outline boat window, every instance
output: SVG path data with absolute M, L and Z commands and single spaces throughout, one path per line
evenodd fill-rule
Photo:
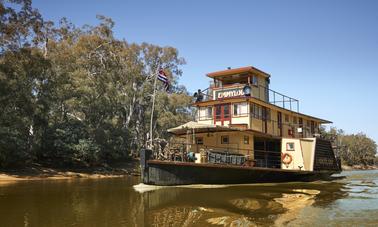
M 270 122 L 271 118 L 271 110 L 268 108 L 266 108 L 266 116 L 265 116 L 267 121 L 268 119 Z
M 235 103 L 233 106 L 233 115 L 236 116 L 247 115 L 248 113 L 248 107 L 246 102 L 242 103 Z
M 256 75 L 252 75 L 252 82 L 251 80 L 252 84 L 257 86 L 258 84 L 258 79 Z
M 313 121 L 311 121 L 311 133 L 314 134 L 315 132 L 315 122 Z
M 261 119 L 265 120 L 263 121 L 270 120 L 271 120 L 271 112 L 269 108 L 264 107 L 260 107 L 261 109 Z
M 210 119 L 212 115 L 212 107 L 207 107 L 207 115 Z
M 285 122 L 289 122 L 289 115 L 287 114 L 285 114 Z
M 199 116 L 200 120 L 203 120 L 212 119 L 212 107 L 200 107 L 199 112 Z
M 244 136 L 244 144 L 249 144 L 249 136 Z
M 292 142 L 287 142 L 286 145 L 286 150 L 289 151 L 294 151 L 295 149 L 294 143 Z
M 203 137 L 196 137 L 196 144 L 201 145 L 203 145 Z
M 214 80 L 215 86 L 216 87 L 222 87 L 222 81 L 218 80 Z
M 224 105 L 224 110 L 223 115 L 224 113 L 224 118 L 229 118 L 230 114 L 230 105 Z
M 216 119 L 220 119 L 221 117 L 221 106 L 219 105 L 217 106 L 216 107 Z
M 225 136 L 221 136 L 221 144 L 229 144 L 229 136 L 227 135 Z
M 293 119 L 293 123 L 296 124 L 297 124 L 297 117 L 294 116 Z
M 252 114 L 253 112 L 253 117 L 259 119 L 261 118 L 261 107 L 259 105 L 255 104 L 253 104 L 252 108 L 253 106 Z

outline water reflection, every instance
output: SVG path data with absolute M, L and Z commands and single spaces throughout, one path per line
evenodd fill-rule
M 378 211 L 378 171 L 373 174 L 358 176 L 362 173 L 347 175 L 347 179 L 329 182 L 271 184 L 216 186 L 195 186 L 146 188 L 151 190 L 140 193 L 134 190 L 133 185 L 139 184 L 139 179 L 134 177 L 116 179 L 57 181 L 47 181 L 25 182 L 0 186 L 0 226 L 7 226 L 210 226 L 247 226 L 318 225 L 360 223 L 363 217 L 363 223 L 376 223 L 378 220 L 373 213 Z M 350 218 L 356 218 L 356 222 L 351 222 Z
M 228 226 L 278 225 L 287 224 L 296 219 L 303 209 L 309 206 L 323 206 L 331 203 L 347 194 L 341 190 L 345 185 L 344 183 L 330 182 L 318 182 L 316 183 L 265 184 L 257 185 L 230 186 L 222 188 L 215 188 L 197 187 L 193 188 L 171 187 L 145 192 L 142 195 L 147 211 L 147 216 L 148 224 L 159 226 L 188 226 L 202 224 L 208 224 Z

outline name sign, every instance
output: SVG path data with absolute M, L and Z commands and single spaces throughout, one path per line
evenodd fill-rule
M 231 97 L 244 96 L 243 88 L 232 88 L 228 89 L 225 89 L 217 91 L 216 89 L 215 94 L 216 99 L 220 99 L 227 98 Z

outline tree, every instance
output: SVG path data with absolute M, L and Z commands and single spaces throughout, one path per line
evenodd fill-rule
M 338 154 L 342 160 L 343 163 L 347 165 L 374 165 L 374 161 L 376 157 L 377 153 L 377 146 L 376 142 L 368 137 L 364 133 L 352 134 L 346 134 L 343 130 L 332 127 L 329 131 L 326 131 L 325 128 L 322 128 L 321 131 L 322 136 L 327 139 L 332 140 L 334 144 L 338 147 Z
M 162 85 L 158 83 L 154 126 L 154 137 L 167 138 L 166 129 L 185 122 L 191 118 L 190 97 L 186 89 L 177 82 L 182 73 L 180 66 L 186 62 L 180 58 L 177 49 L 170 47 L 162 47 L 146 43 L 136 44 L 114 38 L 113 33 L 114 22 L 110 18 L 98 16 L 99 24 L 94 26 L 85 25 L 79 29 L 64 17 L 57 26 L 49 21 L 44 21 L 36 9 L 32 9 L 30 0 L 11 0 L 9 6 L 0 1 L 0 27 L 1 37 L 0 62 L 0 103 L 4 110 L 0 115 L 0 165 L 7 166 L 18 162 L 23 163 L 34 161 L 55 165 L 61 163 L 65 165 L 88 165 L 126 159 L 137 152 L 146 142 L 151 113 L 151 95 L 153 91 L 153 80 L 158 69 L 162 67 L 170 78 L 172 95 L 162 91 Z M 19 3 L 18 10 L 11 8 Z
M 359 134 L 346 135 L 341 138 L 341 143 L 345 146 L 341 153 L 341 156 L 345 162 L 349 165 L 373 165 L 374 161 L 377 151 L 377 146 L 375 142 L 362 133 L 357 133 Z

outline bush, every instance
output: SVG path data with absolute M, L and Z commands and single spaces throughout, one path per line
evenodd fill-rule
M 128 137 L 129 133 L 127 129 L 117 128 L 110 124 L 105 124 L 95 130 L 95 140 L 97 144 L 101 147 L 101 151 L 100 156 L 101 160 L 108 162 L 127 159 L 129 158 L 129 153 L 128 149 L 129 145 Z
M 51 162 L 53 162 L 49 164 L 60 165 L 67 165 L 71 166 L 84 165 L 86 166 L 91 165 L 95 165 L 98 161 L 98 157 L 100 149 L 94 141 L 90 138 L 86 128 L 84 124 L 77 120 L 69 120 L 69 121 L 62 123 L 54 125 L 51 127 L 49 127 L 44 143 L 43 150 L 40 151 L 40 159 Z
M 31 160 L 31 156 L 29 152 L 28 133 L 24 131 L 12 128 L 4 127 L 0 127 L 0 167 L 11 167 L 24 165 L 26 163 Z

